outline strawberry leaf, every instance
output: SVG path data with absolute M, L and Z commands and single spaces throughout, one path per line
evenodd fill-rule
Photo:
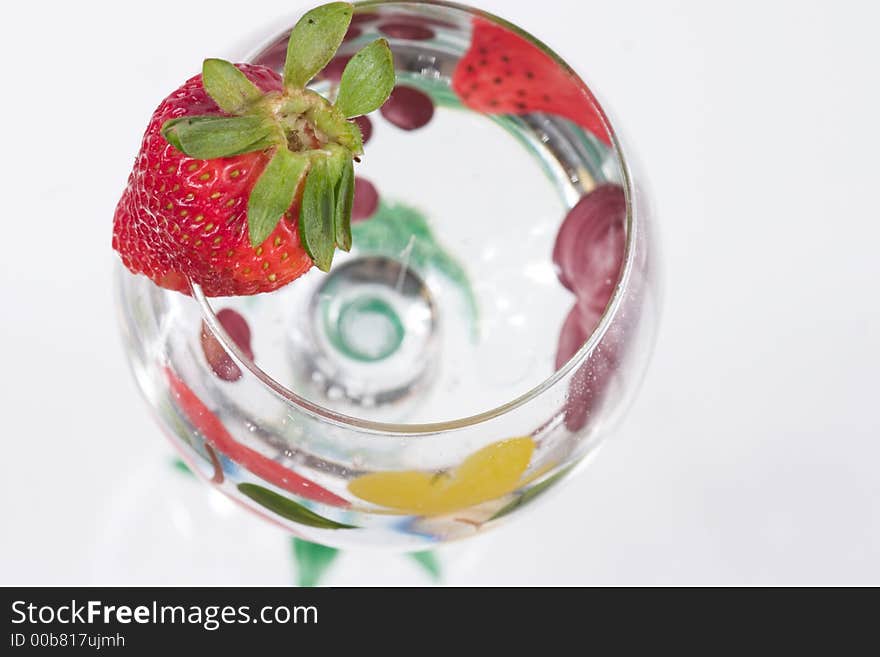
M 320 158 L 314 161 L 306 182 L 301 205 L 299 226 L 302 245 L 317 267 L 323 271 L 329 271 L 335 250 L 335 184 L 334 169 L 326 158 Z
M 341 77 L 340 86 L 335 106 L 346 118 L 356 117 L 376 110 L 387 100 L 395 85 L 395 74 L 392 54 L 387 41 L 383 39 L 379 39 L 359 50 L 346 66 Z
M 207 59 L 203 61 L 202 76 L 202 82 L 205 90 L 221 109 L 231 114 L 240 114 L 249 106 L 263 97 L 262 92 L 237 68 L 229 62 L 221 59 Z
M 266 240 L 276 227 L 281 217 L 291 206 L 300 181 L 308 165 L 308 159 L 301 155 L 293 153 L 286 148 L 278 148 L 253 188 L 248 201 L 248 228 L 251 245 L 256 247 Z
M 297 23 L 292 30 L 289 38 L 283 78 L 285 87 L 292 88 L 302 88 L 321 70 L 326 66 L 339 47 L 348 29 L 354 8 L 350 3 L 334 2 L 316 8 L 306 13 Z
M 347 252 L 351 249 L 352 244 L 351 223 L 351 215 L 354 191 L 354 173 L 353 162 L 350 157 L 346 157 L 341 173 L 336 186 L 335 215 L 334 221 L 335 233 L 335 242 L 337 246 Z
M 265 149 L 274 144 L 277 139 L 275 128 L 263 118 L 254 116 L 233 117 L 213 116 L 187 116 L 165 122 L 161 129 L 161 134 L 169 143 L 189 157 L 205 160 L 236 155 Z

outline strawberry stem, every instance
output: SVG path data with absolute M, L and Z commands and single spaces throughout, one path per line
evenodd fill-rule
M 333 58 L 351 22 L 353 5 L 337 1 L 310 10 L 297 22 L 290 35 L 283 79 L 284 91 L 263 93 L 238 67 L 224 60 L 211 58 L 203 62 L 202 81 L 206 92 L 228 116 L 186 116 L 165 122 L 161 133 L 170 144 L 188 156 L 199 159 L 213 159 L 260 151 L 271 152 L 271 159 L 250 193 L 248 204 L 248 236 L 255 249 L 273 232 L 282 216 L 291 209 L 303 179 L 305 184 L 299 211 L 300 240 L 315 264 L 324 271 L 329 270 L 336 246 L 347 251 L 351 246 L 351 213 L 354 175 L 351 161 L 363 153 L 363 140 L 359 127 L 347 119 L 374 111 L 387 100 L 395 84 L 394 62 L 387 41 L 381 38 L 364 47 L 351 59 L 342 75 L 336 105 L 304 86 Z

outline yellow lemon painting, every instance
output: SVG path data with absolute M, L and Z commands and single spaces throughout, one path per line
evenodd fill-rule
M 402 513 L 429 516 L 440 515 L 464 509 L 502 496 L 513 491 L 520 483 L 523 474 L 529 465 L 535 446 L 532 437 L 520 437 L 500 441 L 489 445 L 470 455 L 454 470 L 439 472 L 411 471 L 391 471 L 370 473 L 359 477 L 350 482 L 349 489 L 356 496 L 364 500 Z

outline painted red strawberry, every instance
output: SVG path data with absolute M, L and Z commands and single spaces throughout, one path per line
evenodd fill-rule
M 379 108 L 394 87 L 394 70 L 388 43 L 380 39 L 366 46 L 353 57 L 344 71 L 334 105 L 304 85 L 329 62 L 345 35 L 353 12 L 350 3 L 336 2 L 308 11 L 292 30 L 283 77 L 263 66 L 231 64 L 219 59 L 206 59 L 202 71 L 166 98 L 154 112 L 114 218 L 113 245 L 130 271 L 145 274 L 160 286 L 187 293 L 191 282 L 199 284 L 208 296 L 244 295 L 272 291 L 290 282 L 314 265 L 328 271 L 336 247 L 347 250 L 351 247 L 350 214 L 354 183 L 353 160 L 362 153 L 362 135 L 352 119 Z
M 467 107 L 488 114 L 522 114 L 536 112 L 554 114 L 567 118 L 590 132 L 607 145 L 610 139 L 594 98 L 582 81 L 564 64 L 536 43 L 515 32 L 480 17 L 473 19 L 473 34 L 470 48 L 458 64 L 452 78 L 452 88 Z

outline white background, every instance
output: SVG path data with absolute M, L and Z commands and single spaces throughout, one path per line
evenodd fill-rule
M 871 3 L 813 1 L 713 3 L 693 1 L 481 1 L 480 5 L 534 32 L 583 73 L 634 145 L 655 198 L 665 271 L 664 315 L 656 353 L 640 396 L 620 431 L 585 473 L 533 513 L 467 548 L 482 558 L 457 570 L 452 550 L 449 584 L 681 584 L 880 583 L 880 433 L 877 374 L 880 363 L 880 251 L 877 10 Z M 171 449 L 156 429 L 124 363 L 112 301 L 111 218 L 151 109 L 208 55 L 225 54 L 249 33 L 302 8 L 302 1 L 193 2 L 155 0 L 141 3 L 7 3 L 0 25 L 3 72 L 0 232 L 0 350 L 0 512 L 0 583 L 185 583 L 209 579 L 220 582 L 289 582 L 283 538 L 250 517 L 188 534 L 188 545 L 176 544 L 182 523 L 140 510 L 136 503 L 163 480 Z M 396 582 L 393 560 L 377 569 L 341 565 L 332 583 Z M 208 488 L 194 485 L 185 494 L 201 500 Z M 141 547 L 121 554 L 122 536 Z

